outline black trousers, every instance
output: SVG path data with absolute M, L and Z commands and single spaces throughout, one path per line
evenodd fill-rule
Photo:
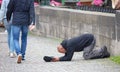
M 84 48 L 83 53 L 84 60 L 85 58 L 86 60 L 89 59 L 93 59 L 102 58 L 103 56 L 103 51 L 101 49 L 95 50 L 94 49 L 96 42 L 95 37 L 94 39 L 90 45 Z

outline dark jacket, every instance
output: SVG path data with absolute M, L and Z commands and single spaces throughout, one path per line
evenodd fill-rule
M 94 36 L 91 34 L 83 34 L 83 35 L 76 37 L 73 38 L 68 40 L 63 40 L 61 44 L 66 50 L 66 52 L 64 56 L 62 57 L 60 57 L 60 61 L 71 61 L 72 57 L 75 51 L 76 52 L 83 51 L 83 49 L 91 44 L 94 39 Z
M 8 3 L 8 8 L 6 16 L 7 16 L 7 20 L 9 21 L 11 17 L 11 16 L 13 12 L 13 17 L 12 24 L 17 25 L 29 25 L 33 22 L 34 25 L 35 23 L 35 15 L 34 4 L 34 0 L 10 0 L 9 5 Z

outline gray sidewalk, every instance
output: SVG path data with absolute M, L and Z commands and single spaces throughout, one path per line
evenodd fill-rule
M 4 33 L 0 33 L 0 72 L 120 72 L 120 65 L 118 65 L 109 60 L 108 58 L 104 59 L 87 60 L 84 60 L 82 57 L 82 52 L 75 53 L 72 61 L 68 62 L 44 62 L 43 60 L 43 56 L 47 55 L 52 56 L 62 56 L 62 54 L 58 53 L 56 49 L 56 47 L 60 42 L 60 40 L 48 38 L 41 37 L 37 36 L 29 35 L 28 38 L 28 43 L 26 55 L 26 60 L 21 63 L 23 64 L 18 64 L 16 63 L 17 57 L 15 58 L 10 58 L 8 55 L 8 49 L 6 37 L 7 35 Z

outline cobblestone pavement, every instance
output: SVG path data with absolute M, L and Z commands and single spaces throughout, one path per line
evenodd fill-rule
M 8 52 L 7 39 L 6 40 L 7 34 L 5 33 L 0 33 L 0 72 L 120 72 L 120 65 L 118 65 L 114 63 L 107 58 L 103 59 L 88 60 L 84 60 L 82 57 L 82 52 L 75 53 L 72 61 L 68 62 L 70 61 L 62 62 L 44 62 L 43 60 L 43 56 L 47 55 L 52 56 L 62 56 L 62 54 L 58 53 L 56 49 L 57 44 L 61 43 L 60 42 L 60 40 L 56 39 L 42 37 L 38 36 L 30 35 L 28 37 L 28 43 L 26 55 L 26 60 L 24 61 L 20 64 L 18 64 L 16 63 L 17 57 L 15 58 L 11 58 L 8 56 Z

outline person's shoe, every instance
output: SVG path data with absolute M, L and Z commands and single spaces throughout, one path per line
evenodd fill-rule
M 105 46 L 102 47 L 103 53 L 103 58 L 105 58 L 110 57 L 110 53 L 107 51 L 107 47 Z
M 22 59 L 22 55 L 20 53 L 18 56 L 17 63 L 20 64 Z
M 10 55 L 10 58 L 15 58 L 15 54 L 14 53 L 10 53 L 9 57 Z
M 25 61 L 24 57 L 23 59 L 22 57 L 22 61 Z
M 52 61 L 53 57 L 47 56 L 45 56 L 43 57 L 44 61 L 48 62 Z

